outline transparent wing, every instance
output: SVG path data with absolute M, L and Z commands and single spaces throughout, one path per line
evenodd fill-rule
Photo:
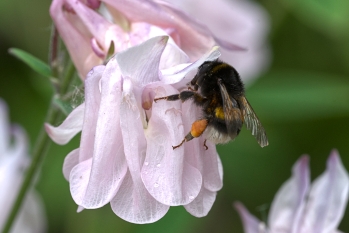
M 227 128 L 228 133 L 231 139 L 233 139 L 237 136 L 239 132 L 242 127 L 243 122 L 242 121 L 242 117 L 241 112 L 235 99 L 231 98 L 228 93 L 225 87 L 221 82 L 219 79 L 218 83 L 223 101 L 223 106 L 224 116 Z
M 261 147 L 267 146 L 268 145 L 268 141 L 265 130 L 262 125 L 258 118 L 253 109 L 245 97 L 241 97 L 240 99 L 241 103 L 240 104 L 243 109 L 242 112 L 247 129 L 252 131 L 252 135 L 256 138 Z

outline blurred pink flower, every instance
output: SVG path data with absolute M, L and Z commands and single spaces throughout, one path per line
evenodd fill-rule
M 249 83 L 257 76 L 269 66 L 271 54 L 270 48 L 266 42 L 270 26 L 268 13 L 256 2 L 247 0 L 216 0 L 213 5 L 212 0 L 164 0 L 174 4 L 194 18 L 198 20 L 202 24 L 206 25 L 215 37 L 237 44 L 247 49 L 247 51 L 239 52 L 227 50 L 223 47 L 220 49 L 222 54 L 221 59 L 235 67 L 239 72 L 244 82 Z
M 63 144 L 67 142 L 77 133 L 82 130 L 80 148 L 73 151 L 66 157 L 63 167 L 64 176 L 70 183 L 70 191 L 75 202 L 79 205 L 79 209 L 95 209 L 110 203 L 115 214 L 127 221 L 135 223 L 151 223 L 163 217 L 171 206 L 183 205 L 190 214 L 199 217 L 205 216 L 212 207 L 217 192 L 222 186 L 222 167 L 214 144 L 208 142 L 208 151 L 203 148 L 203 138 L 192 140 L 176 150 L 172 150 L 172 145 L 177 145 L 190 129 L 191 125 L 199 116 L 198 108 L 193 108 L 190 102 L 183 104 L 179 101 L 160 101 L 153 104 L 153 98 L 179 93 L 175 86 L 182 85 L 188 72 L 196 70 L 204 61 L 217 59 L 220 54 L 216 47 L 195 62 L 189 63 L 181 50 L 167 42 L 168 36 L 159 36 L 117 54 L 104 66 L 94 67 L 89 73 L 85 81 L 85 102 L 74 110 L 58 128 L 46 124 L 46 131 L 56 143 Z M 164 53 L 169 48 L 170 53 Z
M 349 194 L 349 176 L 342 164 L 337 150 L 333 150 L 327 162 L 327 166 L 326 170 L 321 176 L 316 179 L 310 187 L 310 177 L 308 165 L 308 156 L 303 156 L 297 161 L 293 168 L 293 174 L 291 178 L 285 182 L 277 193 L 272 204 L 268 220 L 268 227 L 249 213 L 241 203 L 236 203 L 235 206 L 239 213 L 242 219 L 246 233 L 260 233 L 264 232 L 277 233 L 332 233 L 339 232 L 337 228 L 344 214 Z
M 8 125 L 7 110 L 7 106 L 0 98 L 0 191 L 0 204 L 1 208 L 0 215 L 0 230 L 3 228 L 19 190 L 24 177 L 23 174 L 28 165 L 29 165 L 30 159 L 27 153 L 27 139 L 25 133 L 22 128 L 16 125 L 12 126 Z M 27 196 L 11 229 L 11 233 L 20 232 L 37 233 L 44 232 L 45 228 L 45 219 L 43 211 L 43 206 L 40 198 L 34 190 L 30 190 L 27 194 Z M 12 136 L 14 143 L 11 143 Z
M 112 42 L 114 45 L 114 52 L 116 53 L 130 47 L 138 44 L 154 36 L 163 35 L 169 35 L 173 40 L 188 56 L 191 62 L 198 59 L 207 52 L 217 43 L 228 50 L 241 50 L 241 48 L 229 42 L 219 39 L 215 36 L 202 24 L 196 21 L 189 15 L 165 2 L 148 0 L 129 0 L 125 1 L 103 0 L 101 7 L 99 1 L 95 0 L 53 0 L 52 4 L 50 8 L 50 13 L 59 32 L 82 79 L 84 79 L 89 70 L 94 66 L 102 64 L 106 57 Z M 244 41 L 236 40 L 237 44 Z M 234 39 L 229 36 L 228 41 Z M 252 68 L 254 64 L 249 63 Z M 99 12 L 95 9 L 99 8 Z

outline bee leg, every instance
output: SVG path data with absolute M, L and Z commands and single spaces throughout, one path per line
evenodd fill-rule
M 205 150 L 208 150 L 208 145 L 207 147 L 206 142 L 207 140 L 205 138 L 204 143 Z
M 208 122 L 208 120 L 206 119 L 196 120 L 192 125 L 191 130 L 185 137 L 180 144 L 176 146 L 172 146 L 174 150 L 175 149 L 179 147 L 185 142 L 192 140 L 194 138 L 201 136 L 205 129 L 206 129 Z
M 168 96 L 164 97 L 155 98 L 154 100 L 156 103 L 156 101 L 164 99 L 164 100 L 171 101 L 182 100 L 182 102 L 184 102 L 189 99 L 194 98 L 195 102 L 199 104 L 206 102 L 207 99 L 199 94 L 193 91 L 183 91 L 178 94 Z
M 198 90 L 193 89 L 190 85 L 188 88 L 189 92 L 190 91 L 196 92 Z M 195 87 L 194 86 L 194 88 L 195 88 Z

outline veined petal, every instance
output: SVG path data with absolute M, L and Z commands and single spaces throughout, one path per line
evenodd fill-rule
M 193 201 L 183 207 L 191 214 L 196 217 L 202 217 L 206 216 L 211 209 L 214 202 L 216 198 L 216 192 L 214 192 L 210 191 L 203 186 L 202 187 L 198 195 Z
M 137 46 L 132 47 L 127 50 L 123 52 L 118 53 L 115 57 L 120 67 L 121 72 L 124 77 L 130 77 L 133 83 L 140 86 L 143 86 L 149 83 L 154 82 L 159 80 L 159 69 L 160 59 L 163 51 L 167 43 L 168 36 L 159 36 L 150 39 Z
M 184 205 L 190 203 L 198 194 L 201 188 L 202 182 L 202 177 L 198 169 L 184 161 L 184 146 L 173 150 L 172 146 L 180 143 L 184 137 L 180 109 L 181 103 L 178 101 L 160 101 L 153 103 L 152 110 L 152 115 L 149 121 L 148 128 L 146 129 L 147 149 L 146 158 L 142 170 L 142 179 L 148 191 L 155 199 L 164 204 L 169 205 Z M 156 91 L 158 96 L 165 96 L 179 92 L 168 85 L 157 87 Z
M 132 87 L 128 86 L 132 84 L 129 79 L 124 79 L 124 88 L 122 100 L 120 108 L 120 123 L 125 155 L 129 170 L 119 190 L 111 202 L 111 206 L 113 210 L 118 216 L 127 221 L 134 223 L 151 223 L 157 221 L 165 215 L 169 208 L 169 207 L 155 200 L 146 189 L 141 178 L 141 167 L 144 161 L 146 152 L 146 141 L 140 114 L 135 97 L 132 91 Z
M 85 81 L 85 109 L 84 114 L 85 116 L 81 135 L 80 148 L 80 152 L 79 161 L 83 161 L 87 159 L 92 158 L 94 151 L 95 134 L 97 129 L 97 122 L 98 118 L 101 99 L 101 94 L 99 88 L 99 83 L 101 79 L 103 73 L 105 69 L 105 66 L 95 66 L 89 73 Z
M 325 172 L 315 180 L 311 188 L 304 214 L 302 218 L 303 222 L 299 232 L 304 233 L 324 233 L 331 232 L 336 230 L 344 214 L 345 208 L 348 201 L 349 187 L 349 177 L 347 172 L 343 166 L 337 151 L 333 150 L 327 162 L 327 167 Z
M 45 123 L 45 129 L 49 136 L 54 142 L 58 144 L 63 145 L 67 143 L 78 133 L 82 130 L 83 123 L 84 119 L 85 103 L 83 103 L 80 105 L 72 111 L 60 126 L 56 127 L 49 125 L 51 124 Z
M 249 213 L 249 211 L 245 208 L 243 204 L 239 202 L 235 202 L 234 205 L 235 208 L 238 212 L 243 223 L 244 231 L 246 233 L 267 233 L 267 232 L 263 223 L 260 223 L 259 220 Z
M 198 169 L 201 173 L 203 177 L 203 188 L 213 192 L 217 191 L 221 189 L 223 185 L 222 178 L 222 168 L 221 164 L 216 148 L 215 144 L 209 141 L 205 141 L 208 148 L 206 151 L 204 144 L 205 138 L 202 136 L 185 143 L 183 146 L 185 147 L 185 160 Z M 182 104 L 182 109 L 183 121 L 183 126 L 185 130 L 185 134 L 189 133 L 191 129 L 192 123 L 201 118 L 201 109 L 199 108 L 190 101 L 187 101 Z
M 120 126 L 120 118 L 119 111 L 121 99 L 121 76 L 114 58 L 107 65 L 103 73 L 101 81 L 101 98 L 97 125 L 95 134 L 94 151 L 89 171 L 87 173 L 87 163 L 81 171 L 74 173 L 75 168 L 80 166 L 81 163 L 73 169 L 70 176 L 71 188 L 72 191 L 72 174 L 74 174 L 75 181 L 79 179 L 79 173 L 83 172 L 85 177 L 90 172 L 88 180 L 81 185 L 76 185 L 75 193 L 72 192 L 73 197 L 77 204 L 87 209 L 92 209 L 101 207 L 111 201 L 118 190 L 127 171 L 127 166 L 124 155 L 121 131 Z
M 186 210 L 194 216 L 198 217 L 202 217 L 207 215 L 211 208 L 215 200 L 216 196 L 216 191 L 222 188 L 222 177 L 220 173 L 217 159 L 218 155 L 216 151 L 214 143 L 206 142 L 208 149 L 207 151 L 204 147 L 204 137 L 199 137 L 187 142 L 183 145 L 185 149 L 185 160 L 190 164 L 195 167 L 201 172 L 203 180 L 202 186 L 199 194 L 194 198 L 192 202 L 184 206 Z M 200 109 L 195 106 L 192 102 L 188 101 L 182 104 L 182 112 L 185 117 L 183 117 L 183 125 L 186 133 L 190 131 L 193 122 L 199 119 L 200 115 Z
M 79 73 L 80 79 L 85 79 L 85 77 L 91 68 L 94 66 L 102 63 L 102 61 L 92 50 L 90 43 L 90 39 L 84 36 L 70 21 L 66 15 L 70 13 L 64 11 L 65 0 L 54 0 L 50 7 L 50 14 L 60 35 L 61 36 L 76 67 Z
M 292 171 L 292 176 L 289 180 L 284 183 L 277 193 L 271 206 L 271 209 L 269 214 L 268 225 L 272 232 L 284 231 L 289 232 L 297 232 L 302 216 L 302 212 L 304 209 L 305 202 L 305 198 L 309 188 L 310 178 L 309 169 L 308 167 L 309 159 L 307 156 L 303 156 L 294 164 Z

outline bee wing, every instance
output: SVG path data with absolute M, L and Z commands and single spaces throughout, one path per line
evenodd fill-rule
M 224 84 L 223 85 L 220 79 L 218 83 L 223 101 L 223 106 L 224 116 L 227 128 L 228 133 L 231 139 L 234 139 L 238 134 L 238 133 L 242 127 L 243 122 L 241 112 L 235 99 L 231 98 L 228 93 Z
M 265 130 L 262 125 L 258 118 L 253 109 L 246 98 L 244 96 L 240 98 L 240 104 L 243 109 L 242 113 L 246 124 L 247 129 L 252 131 L 252 135 L 256 138 L 261 147 L 267 146 L 268 145 L 268 141 Z

